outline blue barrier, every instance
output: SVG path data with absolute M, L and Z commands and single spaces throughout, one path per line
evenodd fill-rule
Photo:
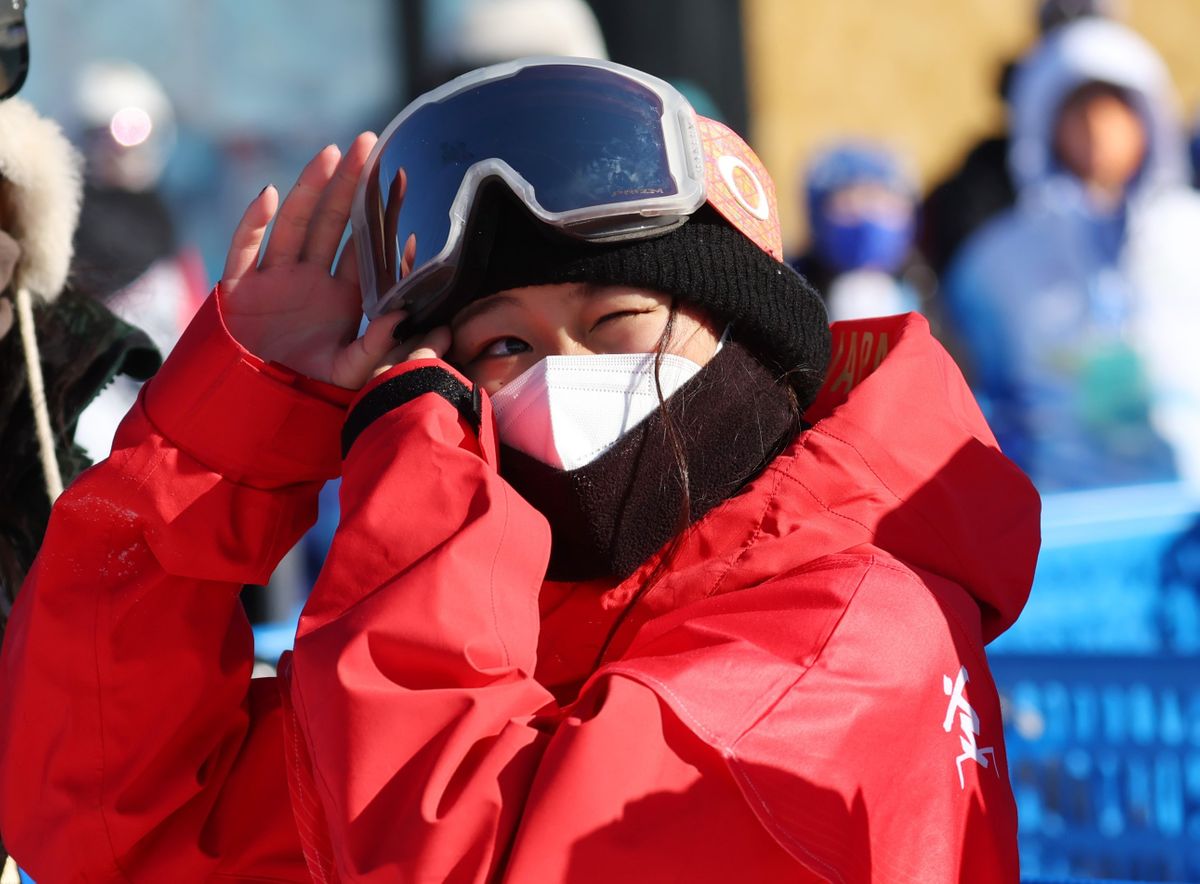
M 1200 532 L 1200 496 L 1176 483 L 1050 494 L 1043 498 L 1042 547 L 1030 600 L 1015 626 L 989 646 L 989 654 L 1017 653 L 1156 654 L 1165 650 L 1179 654 L 1200 654 Z
M 1162 484 L 1047 495 L 1043 502 L 1043 544 L 1029 604 L 1014 627 L 987 649 L 1004 710 L 1009 769 L 1018 806 L 1022 869 L 1031 880 L 1092 878 L 1200 882 L 1200 497 L 1182 485 Z
M 254 640 L 254 653 L 257 660 L 275 665 L 282 653 L 291 649 L 293 645 L 301 607 L 296 607 L 290 616 L 280 621 L 257 624 L 253 626 Z
M 1003 655 L 992 658 L 993 673 L 1001 692 L 1010 777 L 1018 807 L 1022 868 L 1029 874 L 1106 878 L 1121 877 L 1145 881 L 1200 881 L 1200 657 Z
M 1135 881 L 1128 879 L 1100 879 L 1054 876 L 1045 877 L 1041 876 L 1027 876 L 1023 874 L 1020 879 L 1021 884 L 1098 884 L 1102 881 L 1106 884 L 1147 884 L 1146 881 Z M 1157 884 L 1157 882 L 1151 882 L 1151 884 Z

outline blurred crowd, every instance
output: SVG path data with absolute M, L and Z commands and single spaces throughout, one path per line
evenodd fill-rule
M 900 156 L 882 144 L 839 142 L 820 155 L 807 170 L 808 247 L 795 265 L 825 292 L 832 320 L 915 309 L 924 311 L 968 377 L 1002 447 L 1046 491 L 1177 480 L 1195 483 L 1200 477 L 1200 367 L 1189 340 L 1200 319 L 1199 269 L 1193 244 L 1200 233 L 1200 196 L 1193 189 L 1187 134 L 1176 114 L 1176 99 L 1165 65 L 1152 46 L 1113 16 L 1112 3 L 1048 0 L 1039 5 L 1039 41 L 1009 68 L 1003 82 L 1009 132 L 974 146 L 959 169 L 921 200 Z
M 800 195 L 809 234 L 796 248 L 792 264 L 824 293 L 832 321 L 915 310 L 924 313 L 965 372 L 1003 448 L 1045 491 L 1169 480 L 1200 481 L 1200 373 L 1192 363 L 1189 335 L 1200 309 L 1190 290 L 1200 266 L 1188 245 L 1200 227 L 1200 199 L 1193 190 L 1191 152 L 1167 70 L 1155 49 L 1119 19 L 1120 5 L 1102 0 L 1044 0 L 1036 4 L 1037 42 L 1007 66 L 1001 83 L 1009 129 L 972 147 L 958 169 L 923 194 L 909 157 L 888 142 L 847 135 L 831 140 L 807 161 Z M 87 155 L 87 191 L 77 244 L 77 274 L 120 315 L 146 329 L 160 349 L 167 350 L 207 289 L 201 252 L 180 242 L 158 187 L 174 137 L 173 103 L 151 75 L 127 62 L 102 62 L 85 67 L 74 93 L 70 133 Z M 433 17 L 414 93 L 479 65 L 530 54 L 606 56 L 604 39 L 594 15 L 582 0 L 471 0 Z M 118 381 L 81 419 L 78 438 L 91 456 L 101 456 L 136 386 Z M 679 83 L 704 113 L 721 112 L 693 83 Z

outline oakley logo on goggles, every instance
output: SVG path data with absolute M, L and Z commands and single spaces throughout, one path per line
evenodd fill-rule
M 680 225 L 707 200 L 758 245 L 778 258 L 781 253 L 774 190 L 757 156 L 729 129 L 696 115 L 685 99 L 668 83 L 630 68 L 601 60 L 530 58 L 473 71 L 415 100 L 387 127 L 371 155 L 357 190 L 352 216 L 366 314 L 370 317 L 404 306 L 416 326 L 446 321 L 466 298 L 453 297 L 467 245 L 481 225 L 477 213 L 484 195 L 499 181 L 540 222 L 571 237 L 601 243 L 661 235 Z

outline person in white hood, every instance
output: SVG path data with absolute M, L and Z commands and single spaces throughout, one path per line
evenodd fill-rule
M 108 385 L 124 374 L 143 382 L 162 362 L 149 337 L 122 320 L 73 280 L 73 244 L 82 191 L 82 161 L 58 126 L 18 97 L 0 101 L 0 638 L 17 593 L 41 543 L 53 501 L 65 485 L 93 462 L 73 440 L 80 412 Z
M 1046 490 L 1185 478 L 1200 483 L 1200 353 L 1189 338 L 1200 325 L 1200 196 L 1189 189 L 1184 133 L 1174 114 L 1172 86 L 1164 63 L 1149 45 L 1129 29 L 1111 21 L 1090 18 L 1062 27 L 1038 45 L 1022 63 L 1013 86 L 1010 168 L 1018 187 L 1018 202 L 968 240 L 944 280 L 948 311 L 969 355 L 974 383 L 1002 447 Z

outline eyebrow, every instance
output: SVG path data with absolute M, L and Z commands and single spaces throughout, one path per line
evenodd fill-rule
M 514 305 L 517 299 L 507 295 L 497 294 L 474 301 L 466 305 L 451 319 L 450 326 L 452 331 L 456 331 L 469 321 L 504 306 Z
M 451 331 L 456 331 L 469 321 L 497 309 L 502 306 L 509 306 L 518 304 L 518 299 L 512 296 L 504 294 L 495 294 L 479 299 L 468 304 L 461 309 L 450 322 Z M 580 299 L 589 297 L 606 287 L 590 282 L 579 282 L 570 294 L 574 297 Z

